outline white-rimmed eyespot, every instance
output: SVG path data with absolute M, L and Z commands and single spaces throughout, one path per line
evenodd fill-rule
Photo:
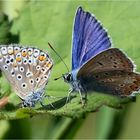
M 29 46 L 29 47 L 16 44 L 12 44 L 8 45 L 0 45 L 0 67 L 2 71 L 10 83 L 12 87 L 16 90 L 16 93 L 23 101 L 22 107 L 34 107 L 37 102 L 40 102 L 42 106 L 42 100 L 44 96 L 44 93 L 45 87 L 48 82 L 49 76 L 50 76 L 50 72 L 53 66 L 53 62 L 51 58 L 49 56 L 47 52 L 43 52 L 42 50 Z M 48 61 L 52 63 L 49 65 L 49 69 L 46 65 L 46 60 L 50 60 Z
M 7 53 L 7 47 L 1 47 L 1 51 L 2 55 L 6 55 Z

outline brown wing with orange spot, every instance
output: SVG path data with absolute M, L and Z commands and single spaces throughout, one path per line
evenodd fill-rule
M 129 95 L 133 93 L 134 91 L 138 91 L 140 87 L 140 74 L 138 73 L 133 72 L 134 70 L 134 66 L 130 59 L 121 51 L 119 49 L 113 48 L 111 49 L 109 49 L 101 53 L 94 57 L 82 66 L 77 75 L 77 79 L 79 80 L 86 91 L 96 91 L 104 93 L 108 93 L 116 95 Z

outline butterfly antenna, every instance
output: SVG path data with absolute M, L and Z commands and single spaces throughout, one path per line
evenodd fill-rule
M 53 80 L 57 80 L 63 77 L 64 76 L 61 76 L 56 78 Z
M 48 43 L 49 47 L 55 52 L 57 56 L 61 59 L 63 63 L 66 67 L 69 74 L 69 68 L 68 67 L 62 58 L 56 51 L 48 41 Z M 62 77 L 62 76 L 58 78 L 55 78 L 56 80 Z

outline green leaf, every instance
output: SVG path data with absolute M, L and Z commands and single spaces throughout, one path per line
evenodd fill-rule
M 6 44 L 10 42 L 11 36 L 10 30 L 11 26 L 11 24 L 8 19 L 8 16 L 2 13 L 0 13 L 0 44 Z
M 42 1 L 40 2 L 36 1 L 32 1 L 25 5 L 18 18 L 14 20 L 11 32 L 14 34 L 19 34 L 20 38 L 20 44 L 36 46 L 41 49 L 50 53 L 55 63 L 53 70 L 52 70 L 50 82 L 47 84 L 46 94 L 56 97 L 55 99 L 44 99 L 44 103 L 47 104 L 45 108 L 41 108 L 39 104 L 34 108 L 20 108 L 16 106 L 20 101 L 15 94 L 12 93 L 9 97 L 9 101 L 10 107 L 8 104 L 0 113 L 0 119 L 16 119 L 35 116 L 33 115 L 49 114 L 57 116 L 66 116 L 74 118 L 81 117 L 85 115 L 89 112 L 94 112 L 98 110 L 101 106 L 106 105 L 117 109 L 121 108 L 126 103 L 127 103 L 133 100 L 130 98 L 122 99 L 115 97 L 98 93 L 93 93 L 88 96 L 88 100 L 87 105 L 83 108 L 81 104 L 79 103 L 80 101 L 79 95 L 77 93 L 77 97 L 73 96 L 70 102 L 65 106 L 66 98 L 68 92 L 69 86 L 61 79 L 54 81 L 53 79 L 67 72 L 67 71 L 64 65 L 52 50 L 48 47 L 47 43 L 50 42 L 55 49 L 62 57 L 69 67 L 71 66 L 71 39 L 73 20 L 76 10 L 79 5 L 83 6 L 84 9 L 89 11 L 93 13 L 102 21 L 104 25 L 108 30 L 114 41 L 115 46 L 124 50 L 131 57 L 135 60 L 139 69 L 139 63 L 138 59 L 139 53 L 139 45 L 136 41 L 132 51 L 136 53 L 131 54 L 132 43 L 134 43 L 135 37 L 138 38 L 139 28 L 135 28 L 140 21 L 139 15 L 136 19 L 138 7 L 136 3 L 129 2 L 124 4 L 117 2 L 101 2 L 103 3 L 92 1 L 84 2 L 73 2 L 69 1 L 60 3 L 62 2 L 55 1 L 55 3 L 50 1 Z M 135 6 L 135 10 L 127 11 L 131 6 Z M 116 3 L 121 7 L 117 10 Z M 51 102 L 55 108 L 55 109 L 48 103 Z M 135 24 L 131 21 L 129 19 L 135 20 Z M 115 8 L 116 10 L 111 10 Z

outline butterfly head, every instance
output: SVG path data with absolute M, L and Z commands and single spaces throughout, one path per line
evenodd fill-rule
M 62 76 L 65 82 L 67 83 L 71 83 L 73 80 L 72 74 L 70 73 L 65 73 L 67 74 L 63 74 Z

